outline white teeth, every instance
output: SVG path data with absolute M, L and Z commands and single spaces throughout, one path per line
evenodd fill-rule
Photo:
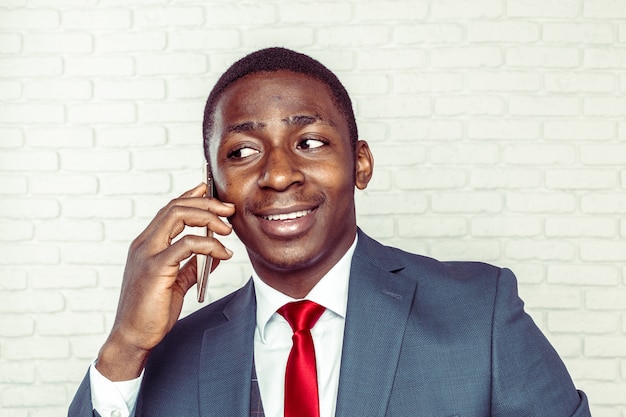
M 262 216 L 267 220 L 272 220 L 270 221 L 281 220 L 290 220 L 303 217 L 310 213 L 311 213 L 312 210 L 300 210 L 302 211 L 291 212 L 293 213 L 278 214 L 274 214 L 266 216 Z

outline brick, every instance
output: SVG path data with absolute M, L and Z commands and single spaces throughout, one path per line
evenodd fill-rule
M 128 152 L 123 150 L 108 150 L 92 149 L 90 150 L 72 150 L 60 151 L 61 168 L 68 171 L 99 172 L 107 172 L 128 171 L 130 168 L 130 156 Z
M 382 167 L 388 167 L 414 165 L 424 162 L 426 159 L 426 154 L 427 150 L 425 146 L 421 145 L 413 145 L 409 144 L 397 146 L 386 144 L 382 144 L 379 146 L 373 145 L 372 150 L 376 159 L 376 165 Z
M 22 35 L 15 33 L 4 33 L 0 35 L 0 54 L 16 54 L 22 51 Z
M 19 291 L 21 292 L 9 293 L 5 292 L 0 295 L 1 304 L 0 305 L 0 312 L 4 314 L 42 313 L 50 313 L 59 312 L 63 310 L 65 306 L 65 301 L 62 295 L 57 293 L 52 293 L 44 291 Z M 38 257 L 40 252 L 32 252 L 30 257 L 37 258 L 31 255 L 36 253 Z
M 22 268 L 16 269 L 5 267 L 0 267 L 0 291 L 24 290 L 28 287 L 27 276 L 27 272 Z
M 141 28 L 165 28 L 172 27 L 201 26 L 204 20 L 203 9 L 199 7 L 170 7 L 154 7 L 138 8 L 133 11 L 133 26 Z
M 75 289 L 92 288 L 96 286 L 97 280 L 97 275 L 95 270 L 87 267 L 69 267 L 61 266 L 53 268 L 30 268 L 29 275 L 29 280 L 31 288 L 36 289 L 43 289 L 47 290 L 54 289 Z
M 23 40 L 23 49 L 26 54 L 74 54 L 89 53 L 93 51 L 93 39 L 91 35 L 87 33 L 25 33 Z
M 571 68 L 578 67 L 580 59 L 580 53 L 577 48 L 540 46 L 520 46 L 507 49 L 506 54 L 506 64 L 513 67 L 532 68 Z
M 65 387 L 56 385 L 32 385 L 30 386 L 10 387 L 1 391 L 0 396 L 3 407 L 23 406 L 39 407 L 53 405 L 65 405 L 67 400 Z
M 2 19 L 0 19 L 0 29 L 5 30 L 9 30 L 14 29 L 22 31 L 25 30 L 34 30 L 53 29 L 58 28 L 60 21 L 59 12 L 52 10 L 41 10 L 26 9 L 22 10 L 2 10 Z
M 626 242 L 614 241 L 586 241 L 580 243 L 580 258 L 584 261 L 598 261 L 613 262 L 617 261 L 619 262 L 626 261 Z
M 594 310 L 606 310 L 615 311 L 626 310 L 626 290 L 622 289 L 608 288 L 607 289 L 587 290 L 585 294 L 585 305 L 587 309 Z
M 391 171 L 381 169 L 377 167 L 376 173 L 366 188 L 370 191 L 392 191 L 393 177 Z
M 434 110 L 437 115 L 451 116 L 468 115 L 474 116 L 478 115 L 483 116 L 495 116 L 502 115 L 505 110 L 505 103 L 503 99 L 499 97 L 487 96 L 482 95 L 480 96 L 467 96 L 445 97 L 439 97 L 434 100 Z
M 516 165 L 547 165 L 551 166 L 558 165 L 566 165 L 573 164 L 577 158 L 574 146 L 564 145 L 542 145 L 534 144 L 532 145 L 508 145 L 504 148 L 503 159 L 506 163 Z
M 63 123 L 65 120 L 65 110 L 63 104 L 50 103 L 42 104 L 30 103 L 0 104 L 0 123 L 13 124 L 34 124 Z
M 613 116 L 620 117 L 626 116 L 626 99 L 615 97 L 586 97 L 583 101 L 584 114 L 587 116 L 600 116 L 609 117 Z
M 69 357 L 69 341 L 65 338 L 50 338 L 32 337 L 32 338 L 9 340 L 4 340 L 1 344 L 3 355 L 3 359 L 11 361 L 12 360 L 50 359 L 60 359 Z M 42 349 L 43 345 L 47 348 Z
M 73 105 L 68 105 L 68 121 L 72 123 L 83 124 L 108 123 L 118 124 L 135 122 L 137 117 L 136 114 L 136 109 L 134 105 L 130 103 L 122 103 L 118 102 L 114 104 L 106 104 L 100 103 Z
M 582 212 L 590 214 L 596 213 L 615 214 L 626 214 L 626 196 L 622 193 L 610 194 L 612 193 L 590 193 L 582 196 L 580 204 Z
M 45 99 L 50 100 L 87 100 L 93 98 L 91 82 L 84 80 L 29 80 L 24 83 L 24 97 L 28 99 L 39 100 Z
M 88 148 L 92 147 L 94 143 L 93 136 L 93 129 L 89 127 L 82 127 L 74 126 L 70 127 L 62 126 L 48 126 L 46 127 L 30 127 L 25 130 L 26 142 L 29 147 L 38 148 L 48 148 L 56 150 L 63 148 Z
M 576 255 L 576 246 L 572 243 L 555 240 L 544 240 L 540 241 L 521 239 L 505 243 L 505 256 L 514 260 L 562 261 L 570 261 L 574 259 Z
M 57 76 L 61 75 L 63 71 L 63 61 L 58 57 L 24 56 L 26 57 L 14 57 L 8 58 L 4 57 L 0 59 L 0 73 L 4 77 L 29 78 L 27 77 Z
M 289 39 L 289 43 L 290 47 L 295 48 L 309 47 L 315 43 L 315 29 L 308 27 L 254 27 L 241 32 L 237 32 L 236 36 L 223 37 L 230 42 L 235 42 L 245 45 L 259 45 L 259 47 L 267 45 L 280 45 L 285 39 Z M 222 46 L 228 44 L 228 42 L 222 42 Z M 217 39 L 222 39 L 222 34 Z
M 30 221 L 16 220 L 0 220 L 0 241 L 8 242 L 13 241 L 24 241 L 32 239 L 33 235 L 33 226 Z
M 254 16 L 255 25 L 272 24 L 279 21 L 276 6 L 268 2 L 244 3 L 210 2 L 206 7 L 204 12 L 205 26 L 209 27 L 224 26 L 232 27 L 234 25 L 240 25 L 242 21 L 240 16 Z M 307 9 L 306 14 L 323 13 L 319 9 L 328 10 L 325 8 L 315 8 L 315 10 Z M 292 12 L 297 5 L 291 4 L 286 4 L 281 6 L 290 6 Z M 288 21 L 280 19 L 280 21 L 285 23 Z M 283 12 L 289 14 L 289 11 Z
M 414 50 L 411 54 L 407 54 L 405 50 L 389 50 L 377 48 L 367 50 L 359 52 L 357 56 L 357 67 L 364 71 L 389 70 L 393 69 L 394 71 L 407 70 L 425 67 L 427 62 L 426 51 Z
M 535 92 L 541 90 L 542 82 L 540 75 L 536 73 L 529 73 L 514 71 L 500 72 L 484 71 L 472 72 L 467 74 L 467 88 L 471 91 L 500 92 L 504 91 L 525 92 Z
M 95 10 L 69 10 L 63 12 L 62 28 L 68 30 L 85 30 L 89 31 L 106 30 L 113 30 L 126 29 L 131 27 L 131 10 L 97 9 Z
M 587 311 L 583 312 L 576 311 L 568 312 L 550 311 L 548 314 L 548 326 L 551 332 L 581 333 L 594 335 L 605 333 L 615 332 L 619 326 L 619 319 L 613 314 L 608 313 L 592 312 Z M 589 338 L 585 338 L 585 354 L 588 355 L 587 348 L 587 342 Z M 597 355 L 589 355 L 592 356 L 599 356 Z
M 88 77 L 101 76 L 131 76 L 135 71 L 135 63 L 132 57 L 128 56 L 95 56 L 75 57 L 67 57 L 65 60 L 65 73 L 70 76 L 77 77 L 84 76 Z
M 515 0 L 506 0 L 506 12 L 508 17 L 534 17 L 543 19 L 550 18 L 569 18 L 578 17 L 581 10 L 580 2 L 576 0 L 527 0 L 522 2 Z
M 28 188 L 27 178 L 25 176 L 9 175 L 0 175 L 0 195 L 7 195 L 24 194 L 27 192 Z
M 430 152 L 429 159 L 431 163 L 440 164 L 462 165 L 489 164 L 489 165 L 496 164 L 500 158 L 500 153 L 498 145 L 485 144 L 463 145 L 451 145 L 445 144 L 430 147 Z
M 466 1 L 461 4 L 453 0 L 441 0 L 432 4 L 430 13 L 432 18 L 437 19 L 454 19 L 477 18 L 492 18 L 499 17 L 503 14 L 502 2 L 497 0 L 472 0 Z
M 583 68 L 594 69 L 610 69 L 614 68 L 623 69 L 626 65 L 626 50 L 613 48 L 588 48 L 583 51 Z
M 506 207 L 509 211 L 527 213 L 571 213 L 576 209 L 577 201 L 575 197 L 569 193 L 556 193 L 552 192 L 548 193 L 534 192 L 507 192 L 506 197 Z
M 553 237 L 611 237 L 615 236 L 616 224 L 615 219 L 594 217 L 592 218 L 577 217 L 563 217 L 555 218 L 549 217 L 545 219 L 545 230 L 546 236 Z
M 193 138 L 196 143 L 201 139 L 199 138 L 201 122 L 203 116 L 204 100 L 196 100 L 192 101 L 165 102 L 143 103 L 138 106 L 138 120 L 143 123 L 162 122 L 190 122 L 195 123 L 195 130 Z
M 545 181 L 547 187 L 551 189 L 574 190 L 582 190 L 586 189 L 591 190 L 598 189 L 613 188 L 618 184 L 618 180 L 616 176 L 613 172 L 607 170 L 577 169 L 564 169 L 562 170 L 550 170 L 545 173 L 546 178 Z
M 166 89 L 168 97 L 174 98 L 206 100 L 207 92 L 215 82 L 214 78 L 200 77 L 195 77 L 191 78 L 184 78 L 168 80 Z
M 160 126 L 125 126 L 123 127 L 115 127 L 98 129 L 96 141 L 99 147 L 126 148 L 137 148 L 157 146 L 166 144 L 167 138 L 167 133 L 164 127 Z
M 626 146 L 622 145 L 590 145 L 586 146 L 584 145 L 580 147 L 581 161 L 585 164 L 606 166 L 607 165 L 613 165 L 624 166 L 626 163 Z
M 597 359 L 583 358 L 581 359 L 574 359 L 568 360 L 567 365 L 568 370 L 575 380 L 581 379 L 603 381 L 613 381 L 618 377 L 616 361 L 612 359 Z
M 508 217 L 499 216 L 497 217 L 474 217 L 470 220 L 471 230 L 470 232 L 472 236 L 481 237 L 514 237 L 518 236 L 525 237 L 530 237 L 540 235 L 542 231 L 542 224 L 540 219 L 532 217 Z
M 435 73 L 400 72 L 392 78 L 393 86 L 393 91 L 400 94 L 404 93 L 435 92 L 448 92 L 461 91 L 463 88 L 463 78 L 461 74 L 455 73 L 445 73 L 441 72 Z M 348 84 L 348 91 L 353 91 Z
M 126 255 L 128 248 L 128 243 L 123 244 L 108 242 L 106 244 L 101 242 L 99 243 L 84 242 L 80 243 L 65 243 L 62 247 L 62 253 L 61 257 L 64 263 L 72 265 L 117 265 L 124 264 L 126 260 Z
M 592 336 L 585 337 L 584 350 L 585 356 L 594 357 L 621 358 L 626 357 L 626 337 L 618 336 L 606 335 Z M 593 313 L 596 314 L 601 314 L 605 316 L 610 313 Z
M 140 32 L 125 32 L 99 33 L 95 40 L 95 48 L 96 52 L 131 52 L 160 51 L 165 50 L 167 43 L 167 34 L 162 31 L 152 31 L 144 30 Z
M 12 149 L 21 148 L 24 144 L 24 137 L 23 130 L 18 127 L 10 127 L 0 126 L 0 137 L 3 139 L 0 142 L 0 147 L 8 150 Z
M 495 260 L 500 258 L 501 252 L 499 243 L 492 240 L 487 241 L 477 240 L 470 241 L 458 239 L 446 240 L 448 239 L 438 239 L 430 244 L 431 249 L 428 255 L 436 258 L 445 260 L 450 259 L 455 261 L 460 260 L 475 261 L 477 260 L 487 262 Z
M 463 27 L 454 23 L 441 23 L 433 24 L 422 21 L 419 25 L 411 24 L 409 25 L 399 24 L 394 27 L 392 39 L 397 43 L 401 45 L 426 44 L 457 44 L 463 41 L 464 37 Z
M 81 359 L 83 363 L 85 373 L 97 353 L 104 342 L 107 335 L 75 335 L 70 339 L 71 346 L 72 358 Z
M 611 74 L 588 74 L 570 73 L 557 73 L 545 74 L 544 78 L 545 82 L 545 88 L 547 92 L 560 93 L 575 93 L 579 92 L 600 93 L 611 93 L 615 91 L 617 87 L 617 81 L 615 76 Z
M 133 152 L 132 157 L 133 168 L 143 171 L 170 171 L 184 169 L 196 169 L 199 171 L 204 161 L 202 155 L 198 148 L 187 147 L 183 148 L 169 149 L 167 148 L 146 150 L 138 152 Z
M 97 178 L 95 176 L 73 175 L 58 175 L 40 175 L 32 177 L 30 181 L 30 190 L 35 195 L 46 195 L 95 194 L 98 188 Z
M 391 36 L 389 27 L 382 25 L 372 25 L 368 26 L 362 25 L 357 27 L 345 26 L 326 26 L 318 28 L 316 35 L 318 42 L 324 45 L 331 44 L 336 47 L 347 47 L 351 48 L 362 47 L 374 47 L 384 45 L 388 43 Z M 307 14 L 301 16 L 308 18 Z M 306 4 L 305 7 L 310 8 Z
M 489 140 L 493 139 L 502 140 L 533 139 L 537 138 L 540 133 L 540 126 L 538 122 L 533 120 L 477 120 L 469 120 L 467 124 L 467 136 L 472 139 Z
M 502 207 L 502 198 L 499 194 L 486 192 L 473 192 L 469 193 L 465 192 L 439 192 L 431 197 L 431 209 L 437 213 L 496 213 L 501 211 Z
M 549 311 L 565 309 L 576 309 L 582 307 L 582 301 L 581 290 L 574 288 L 563 287 L 529 286 L 525 286 L 520 289 L 521 298 L 525 301 L 526 308 L 531 309 L 549 309 Z
M 58 169 L 58 157 L 55 152 L 43 151 L 20 151 L 22 152 L 4 153 L 0 153 L 0 165 L 4 171 L 24 171 L 39 172 L 52 171 Z
M 202 51 L 219 49 L 227 50 L 239 48 L 241 43 L 240 38 L 245 34 L 241 34 L 240 31 L 233 29 L 222 28 L 214 29 L 180 30 L 170 34 L 168 41 L 168 46 L 174 50 L 200 50 Z M 243 33 L 248 34 L 248 29 Z
M 384 97 L 373 97 L 362 104 L 360 113 L 363 117 L 370 118 L 401 118 L 427 116 L 431 114 L 431 103 L 428 98 L 415 96 L 388 96 Z
M 0 216 L 7 218 L 29 218 L 33 219 L 44 218 L 52 218 L 57 217 L 60 211 L 59 208 L 59 203 L 53 199 L 47 199 L 30 197 L 28 198 L 3 198 L 0 202 Z
M 623 407 L 624 402 L 622 396 L 625 391 L 626 393 L 626 384 L 613 381 L 610 383 L 595 382 L 597 383 L 587 382 L 585 384 L 585 392 L 592 398 L 594 398 L 594 404 L 601 405 L 606 405 L 623 406 L 618 408 L 618 410 Z M 594 413 L 597 415 L 605 415 L 600 413 Z M 594 407 L 594 411 L 598 408 Z
M 140 79 L 136 80 L 96 80 L 94 84 L 94 97 L 97 99 L 112 100 L 159 100 L 165 98 L 165 84 L 163 80 Z
M 583 17 L 595 19 L 598 18 L 606 18 L 613 19 L 626 18 L 626 4 L 625 4 L 619 0 L 595 0 L 595 1 L 583 3 Z
M 512 42 L 516 43 L 531 42 L 535 42 L 539 40 L 541 32 L 541 26 L 537 23 L 532 22 L 516 21 L 506 20 L 508 21 L 488 22 L 476 22 L 469 23 L 467 28 L 468 34 L 468 40 L 471 42 L 493 42 L 497 43 Z
M 542 38 L 544 42 L 565 44 L 568 43 L 578 44 L 582 43 L 587 44 L 610 44 L 614 42 L 615 38 L 612 24 L 606 23 L 573 23 L 547 22 L 542 25 Z
M 0 383 L 19 384 L 31 384 L 35 383 L 35 364 L 31 363 L 17 362 L 13 362 L 9 363 L 5 362 L 0 364 Z
M 503 56 L 500 47 L 484 46 L 474 46 L 472 47 L 456 47 L 440 48 L 436 49 L 431 52 L 431 67 L 436 68 L 491 68 L 500 66 L 503 62 Z
M 101 241 L 104 237 L 103 227 L 101 222 L 80 220 L 72 220 L 62 219 L 64 220 L 45 221 L 37 223 L 36 228 L 36 235 L 37 239 L 44 242 L 47 241 Z
M 395 182 L 397 187 L 401 190 L 414 190 L 437 189 L 453 189 L 463 187 L 467 181 L 467 175 L 465 171 L 461 169 L 400 169 L 395 174 Z
M 460 140 L 463 136 L 463 124 L 457 120 L 431 120 L 400 119 L 391 124 L 389 134 L 392 139 L 403 142 L 421 140 L 434 140 L 438 141 L 445 140 Z
M 543 122 L 544 127 L 543 132 L 545 138 L 571 141 L 578 140 L 607 140 L 615 138 L 616 127 L 615 122 L 608 120 L 573 120 L 547 120 Z
M 418 1 L 397 1 L 393 3 L 393 7 L 389 7 L 389 3 L 384 1 L 359 2 L 354 4 L 355 12 L 354 18 L 358 21 L 388 21 L 424 19 L 427 16 L 429 7 L 428 2 L 422 0 Z
M 431 218 L 422 216 L 411 216 L 409 217 L 401 217 L 397 219 L 398 227 L 398 235 L 403 238 L 443 237 L 459 237 L 464 236 L 467 232 L 467 223 L 464 218 L 454 217 Z
M 395 222 L 392 218 L 380 216 L 359 216 L 357 222 L 360 228 L 370 235 L 378 239 L 391 238 L 395 236 Z
M 67 297 L 68 309 L 73 312 L 100 312 L 109 310 L 117 305 L 120 292 L 118 289 L 99 289 L 94 289 L 75 291 L 68 293 Z M 93 315 L 93 320 L 96 320 L 96 314 Z
M 137 71 L 140 76 L 153 75 L 174 74 L 178 75 L 189 74 L 203 74 L 208 70 L 207 57 L 203 54 L 181 53 L 171 53 L 166 55 L 161 54 L 157 55 L 143 55 L 136 58 Z
M 575 116 L 579 114 L 579 99 L 575 97 L 563 96 L 515 96 L 510 98 L 509 105 L 509 111 L 511 115 L 522 116 Z
M 327 24 L 339 22 L 347 22 L 352 16 L 352 8 L 350 4 L 346 3 L 325 3 L 323 7 L 318 7 L 312 8 L 306 3 L 292 2 L 277 8 L 278 15 L 278 20 L 283 23 L 307 23 L 305 24 L 320 23 Z
M 37 334 L 45 336 L 71 336 L 77 334 L 101 334 L 105 331 L 103 317 L 101 313 L 88 313 L 82 311 L 79 313 L 70 313 L 66 312 L 53 314 L 48 314 L 38 317 L 37 322 Z
M 64 217 L 70 218 L 78 218 L 85 219 L 89 218 L 106 219 L 129 218 L 133 213 L 133 205 L 131 200 L 127 198 L 70 198 L 64 200 L 62 210 Z
M 22 95 L 22 85 L 19 81 L 12 80 L 0 81 L 0 100 L 12 100 L 19 99 Z M 1 146 L 6 146 L 8 145 L 2 144 Z
M 403 193 L 387 193 L 383 194 L 365 193 L 357 193 L 355 199 L 357 203 L 358 211 L 360 215 L 378 215 L 382 214 L 386 215 L 397 214 L 411 214 L 424 213 L 427 208 L 427 197 L 421 194 Z
M 514 271 L 520 287 L 527 285 L 534 285 L 539 284 L 544 282 L 544 266 L 541 264 L 523 262 L 518 264 L 514 263 L 509 263 L 508 266 L 512 271 Z
M 26 337 L 34 335 L 35 324 L 34 320 L 30 317 L 16 316 L 4 316 L 0 318 L 0 336 L 4 338 Z M 2 372 L 0 372 L 0 381 L 2 381 Z M 0 363 L 0 368 L 2 367 L 2 363 Z
M 550 334 L 548 338 L 561 357 L 566 358 L 571 358 L 581 356 L 582 350 L 582 341 L 579 336 L 575 336 L 564 334 Z

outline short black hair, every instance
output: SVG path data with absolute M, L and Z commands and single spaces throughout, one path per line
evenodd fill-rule
M 345 118 L 348 125 L 350 141 L 355 150 L 358 139 L 358 132 L 351 100 L 345 88 L 334 73 L 318 61 L 304 54 L 280 47 L 273 47 L 256 51 L 242 58 L 229 67 L 218 80 L 209 95 L 204 109 L 203 130 L 203 143 L 205 156 L 208 161 L 209 149 L 209 139 L 212 133 L 215 108 L 224 91 L 232 84 L 238 80 L 248 75 L 261 72 L 272 72 L 283 70 L 304 74 L 320 81 L 328 86 L 334 102 L 340 112 Z

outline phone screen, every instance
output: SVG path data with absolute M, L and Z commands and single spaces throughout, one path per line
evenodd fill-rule
M 196 256 L 197 262 L 197 302 L 204 302 L 207 284 L 212 265 L 212 258 L 213 257 L 199 254 Z M 210 171 L 207 163 L 204 167 L 204 172 L 203 179 L 207 185 L 206 197 L 213 197 L 213 183 Z M 204 228 L 204 236 L 212 236 L 212 232 L 206 227 Z

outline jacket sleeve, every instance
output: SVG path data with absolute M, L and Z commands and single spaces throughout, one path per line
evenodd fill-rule
M 500 274 L 497 285 L 492 325 L 492 387 L 491 416 L 496 417 L 591 417 L 585 393 L 577 391 L 565 366 L 555 350 L 530 317 L 524 310 L 524 304 L 518 295 L 516 278 L 510 270 L 503 269 Z
M 88 372 L 80 385 L 68 409 L 68 417 L 101 417 L 92 407 L 89 373 Z

